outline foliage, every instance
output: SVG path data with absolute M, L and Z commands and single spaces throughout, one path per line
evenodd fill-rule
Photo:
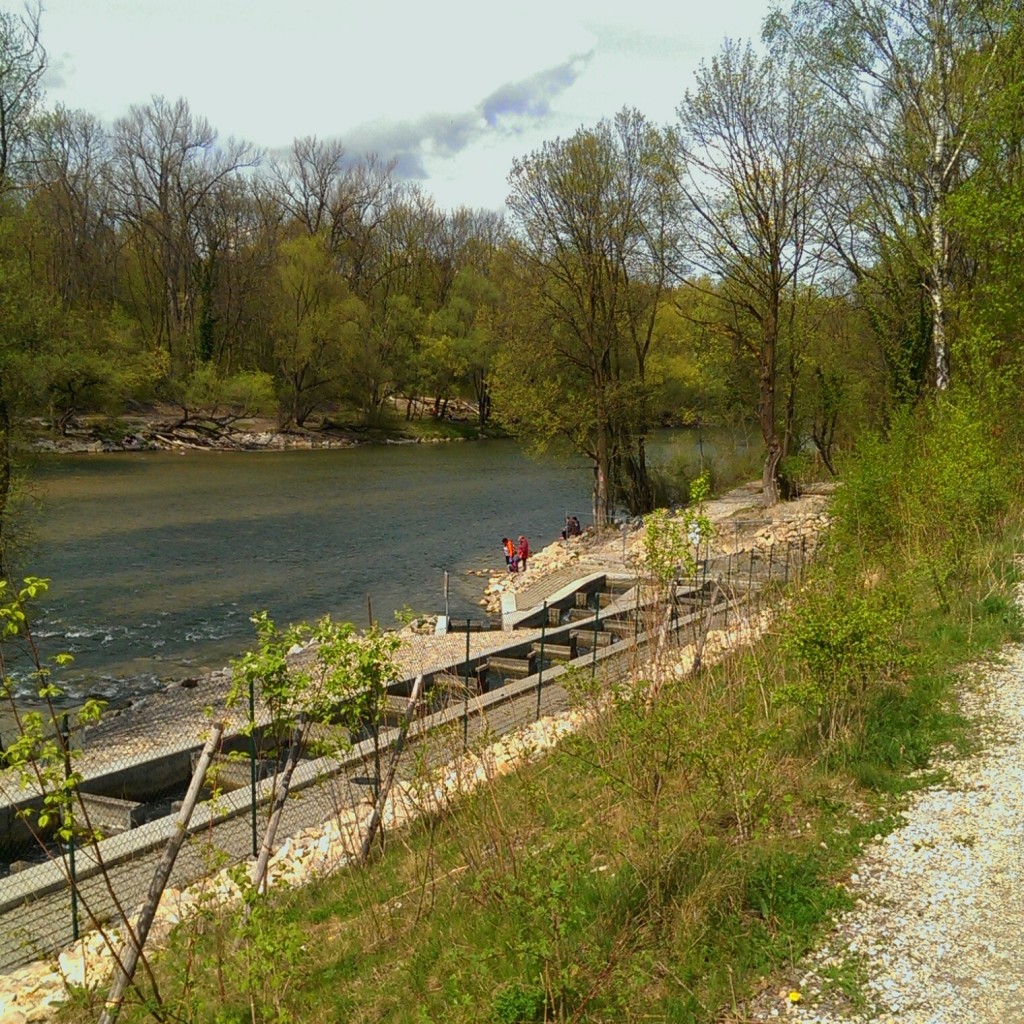
M 949 601 L 951 584 L 965 572 L 977 535 L 995 525 L 1008 508 L 1014 471 L 1007 463 L 1001 448 L 999 423 L 993 421 L 993 412 L 975 397 L 957 388 L 952 395 L 916 410 L 904 409 L 894 420 L 888 437 L 866 435 L 861 441 L 861 457 L 852 465 L 836 498 L 837 524 L 833 540 L 837 551 L 863 551 L 867 559 L 883 570 L 894 554 L 926 575 L 941 602 Z
M 777 691 L 776 699 L 799 706 L 814 718 L 824 744 L 840 739 L 851 726 L 863 723 L 868 701 L 903 664 L 902 643 L 907 607 L 899 594 L 882 587 L 867 588 L 861 593 L 851 594 L 849 587 L 832 589 L 822 580 L 800 597 L 786 619 L 783 630 L 783 647 L 803 667 L 805 675 L 799 682 L 785 684 Z
M 164 397 L 182 409 L 182 423 L 222 422 L 226 423 L 236 419 L 268 412 L 274 409 L 273 383 L 270 375 L 259 371 L 243 371 L 231 376 L 223 376 L 213 363 L 203 363 L 186 375 L 166 380 L 163 387 Z
M 520 235 L 512 252 L 516 274 L 509 282 L 514 311 L 507 319 L 511 327 L 492 382 L 496 412 L 509 431 L 543 446 L 558 436 L 592 461 L 595 473 L 595 515 L 603 523 L 617 495 L 634 514 L 648 511 L 653 506 L 643 441 L 652 424 L 653 385 L 646 368 L 658 341 L 654 333 L 661 298 L 667 286 L 670 252 L 677 234 L 675 204 L 678 198 L 667 137 L 636 111 L 624 110 L 613 119 L 549 144 L 513 165 L 508 203 Z
M 710 542 L 713 534 L 713 526 L 704 509 L 704 504 L 710 495 L 710 476 L 705 472 L 690 483 L 690 506 L 680 514 L 674 515 L 663 509 L 657 510 L 646 517 L 643 541 L 643 566 L 654 578 L 661 588 L 669 588 L 677 578 L 693 575 L 700 547 Z
M 252 615 L 259 646 L 232 662 L 232 687 L 228 697 L 229 706 L 255 692 L 268 710 L 278 735 L 305 722 L 340 723 L 354 727 L 379 720 L 386 687 L 396 674 L 393 656 L 400 642 L 396 635 L 374 629 L 360 635 L 350 623 L 334 623 L 327 616 L 312 626 L 303 622 L 283 628 L 276 626 L 265 611 Z
M 7 580 L 0 580 L 0 696 L 10 702 L 18 727 L 17 733 L 0 756 L 0 764 L 15 771 L 21 788 L 33 791 L 39 796 L 39 807 L 28 804 L 18 812 L 23 818 L 33 819 L 41 843 L 51 834 L 65 841 L 88 832 L 76 820 L 76 799 L 82 776 L 72 767 L 74 753 L 68 745 L 68 733 L 60 728 L 55 703 L 64 695 L 53 679 L 53 669 L 69 665 L 73 659 L 67 653 L 54 656 L 52 666 L 41 663 L 36 654 L 28 614 L 29 603 L 47 593 L 49 580 L 28 576 L 15 592 Z M 47 711 L 20 712 L 14 696 L 14 681 L 7 671 L 8 649 L 15 644 L 26 644 L 32 657 L 36 696 Z M 90 697 L 74 714 L 74 725 L 78 727 L 96 723 L 105 702 Z

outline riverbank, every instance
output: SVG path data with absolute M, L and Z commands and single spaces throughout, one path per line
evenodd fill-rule
M 25 425 L 23 443 L 29 451 L 46 454 L 76 454 L 151 451 L 270 451 L 342 449 L 368 444 L 402 444 L 441 443 L 504 436 L 497 428 L 481 429 L 471 409 L 457 408 L 445 419 L 394 417 L 377 427 L 323 421 L 317 426 L 281 428 L 274 419 L 254 417 L 228 420 L 199 417 L 184 419 L 178 409 L 158 407 L 143 413 L 118 417 L 87 416 L 76 421 L 64 434 L 54 431 L 44 419 L 31 419 Z
M 767 508 L 763 506 L 759 483 L 749 483 L 730 490 L 707 502 L 703 509 L 713 528 L 712 536 L 701 551 L 701 558 L 732 555 L 753 549 L 763 553 L 773 549 L 783 552 L 790 546 L 809 543 L 828 526 L 827 505 L 835 486 L 827 482 L 810 487 L 799 498 Z M 511 573 L 499 570 L 491 573 L 480 603 L 492 617 L 501 613 L 503 597 L 514 594 L 519 608 L 540 604 L 544 597 L 544 581 L 557 574 L 561 577 L 572 570 L 580 577 L 596 571 L 635 573 L 642 562 L 645 531 L 641 518 L 599 532 L 590 527 L 578 537 L 553 542 L 532 554 L 525 572 Z

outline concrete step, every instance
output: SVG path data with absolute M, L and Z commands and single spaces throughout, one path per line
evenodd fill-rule
M 567 610 L 565 614 L 566 621 L 571 622 L 578 622 L 593 618 L 594 612 L 590 609 L 573 607 Z
M 634 621 L 630 621 L 615 619 L 607 619 L 602 624 L 603 628 L 621 638 L 626 639 L 633 639 L 639 631 L 638 626 Z
M 122 834 L 141 822 L 142 803 L 80 791 L 79 796 L 88 816 L 90 826 L 106 836 Z M 245 767 L 248 773 L 248 763 Z
M 535 670 L 535 663 L 536 657 L 531 650 L 527 658 L 500 657 L 492 656 L 487 659 L 487 668 L 503 678 L 524 678 L 532 674 Z
M 578 629 L 570 631 L 570 637 L 575 638 L 578 646 L 592 649 L 596 646 L 600 647 L 612 645 L 618 638 L 613 633 L 605 630 L 595 630 Z
M 542 645 L 538 642 L 534 642 L 532 646 L 532 651 L 539 657 L 542 652 L 545 660 L 558 661 L 569 661 L 577 657 L 577 646 L 574 641 L 568 645 L 546 643 Z
M 393 695 L 389 694 L 385 698 L 382 712 L 384 723 L 390 726 L 398 726 L 404 721 L 410 700 L 407 696 Z M 421 716 L 424 712 L 424 706 L 422 701 L 418 701 L 413 716 Z

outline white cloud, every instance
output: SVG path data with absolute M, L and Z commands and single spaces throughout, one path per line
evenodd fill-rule
M 384 5 L 323 0 L 46 0 L 41 33 L 51 57 L 49 101 L 86 109 L 109 122 L 155 95 L 187 99 L 195 114 L 205 116 L 222 135 L 246 139 L 266 149 L 281 149 L 300 136 L 340 137 L 349 149 L 391 141 L 411 172 L 428 174 L 426 186 L 442 203 L 500 204 L 512 158 L 630 105 L 657 121 L 670 120 L 701 56 L 711 56 L 725 36 L 755 36 L 767 7 L 763 0 L 720 0 L 713 6 L 663 0 L 523 0 L 515 5 L 469 0 L 402 0 Z

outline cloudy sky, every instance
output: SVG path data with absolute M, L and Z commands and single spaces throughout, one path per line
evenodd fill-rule
M 46 86 L 48 103 L 84 109 L 109 122 L 158 94 L 172 101 L 182 97 L 221 134 L 247 140 L 270 152 L 287 149 L 295 137 L 340 138 L 350 154 L 371 151 L 398 160 L 399 173 L 418 180 L 441 205 L 500 207 L 507 191 L 506 180 L 513 159 L 631 105 L 659 124 L 670 121 L 701 60 L 714 55 L 725 38 L 757 38 L 768 0 L 522 0 L 498 5 L 485 0 L 358 0 L 43 0 L 42 39 L 51 61 Z M 0 8 L 21 10 L 13 0 L 0 0 Z

